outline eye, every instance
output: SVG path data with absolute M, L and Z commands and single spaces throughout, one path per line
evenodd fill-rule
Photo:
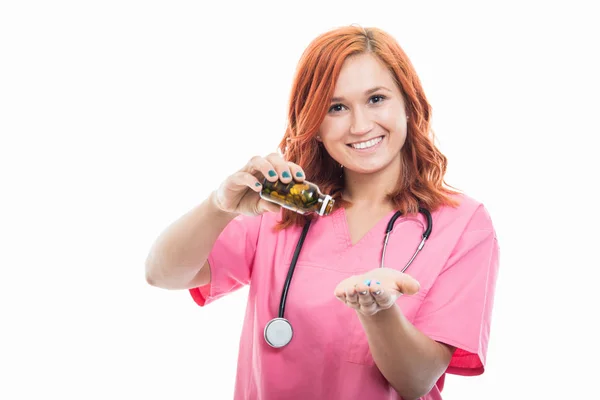
M 372 96 L 369 100 L 373 103 L 379 103 L 386 99 L 386 97 L 382 95 L 374 95 L 376 96 Z
M 332 113 L 333 112 L 339 112 L 343 110 L 344 106 L 341 104 L 335 104 L 331 106 L 328 112 Z

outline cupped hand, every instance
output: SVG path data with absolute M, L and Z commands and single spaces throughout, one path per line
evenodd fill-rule
M 394 269 L 388 268 L 377 268 L 361 275 L 356 275 L 348 278 L 339 283 L 335 289 L 334 294 L 339 300 L 363 315 L 370 316 L 374 315 L 380 311 L 388 309 L 393 306 L 398 298 L 402 295 L 411 295 L 417 293 L 420 287 L 419 283 L 411 276 Z

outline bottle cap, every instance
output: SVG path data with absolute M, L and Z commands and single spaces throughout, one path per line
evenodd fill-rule
M 321 216 L 323 216 L 327 207 L 330 202 L 334 202 L 334 201 L 330 195 L 325 195 L 325 197 L 322 203 L 321 208 L 318 213 Z

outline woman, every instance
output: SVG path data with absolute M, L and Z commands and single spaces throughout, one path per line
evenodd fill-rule
M 430 128 L 431 110 L 412 64 L 393 38 L 381 30 L 352 27 L 336 29 L 317 37 L 302 55 L 295 78 L 289 108 L 289 123 L 278 154 L 252 158 L 244 168 L 230 176 L 201 204 L 170 226 L 156 241 L 146 262 L 147 280 L 152 285 L 172 289 L 187 289 L 201 307 L 245 285 L 250 285 L 247 310 L 241 337 L 235 399 L 440 399 L 446 373 L 472 375 L 483 374 L 498 264 L 498 244 L 493 226 L 485 207 L 474 199 L 445 187 L 446 159 L 435 146 Z M 263 180 L 289 182 L 308 179 L 335 198 L 334 211 L 326 216 L 300 215 L 258 197 Z M 278 314 L 282 292 L 297 243 L 308 220 L 309 226 L 288 288 L 284 318 L 293 325 L 288 344 L 280 348 L 271 341 L 265 329 Z M 418 212 L 420 207 L 431 212 L 432 229 L 430 237 L 404 274 L 402 270 L 411 259 L 428 225 L 426 214 Z M 402 212 L 388 239 L 384 266 L 380 266 L 385 228 L 397 209 Z

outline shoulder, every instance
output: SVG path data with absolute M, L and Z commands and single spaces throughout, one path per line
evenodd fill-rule
M 267 212 L 256 216 L 250 215 L 243 215 L 243 214 L 236 216 L 229 225 L 235 229 L 242 229 L 255 232 L 260 236 L 271 235 L 276 235 L 280 231 L 275 228 L 282 220 L 282 213 L 281 211 L 277 213 Z
M 437 230 L 436 242 L 442 253 L 445 254 L 446 260 L 440 274 L 451 268 L 455 271 L 463 271 L 471 275 L 483 265 L 495 266 L 498 255 L 498 241 L 495 228 L 490 214 L 482 202 L 464 193 L 453 195 L 453 199 L 457 201 L 458 206 L 444 206 L 432 213 L 434 224 L 433 231 Z
M 459 204 L 455 206 L 444 205 L 433 212 L 432 216 L 436 222 L 439 228 L 449 229 L 455 234 L 470 231 L 485 230 L 494 232 L 494 228 L 491 216 L 487 208 L 480 200 L 476 199 L 465 193 L 459 193 L 449 196 Z

